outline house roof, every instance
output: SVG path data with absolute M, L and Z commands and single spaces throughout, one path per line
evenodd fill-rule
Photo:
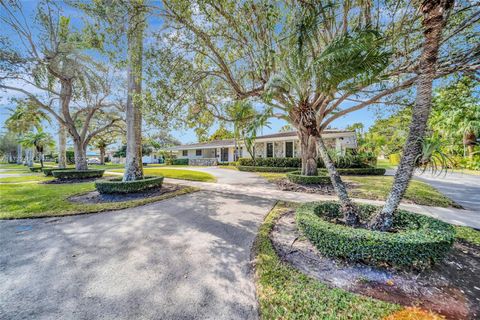
M 191 149 L 204 148 L 229 147 L 235 146 L 235 139 L 226 139 L 224 140 L 217 140 L 200 143 L 188 144 L 171 147 L 166 149 L 168 151 L 174 151 Z M 283 132 L 272 134 L 260 136 L 259 135 L 256 139 L 257 142 L 271 139 L 280 140 L 283 138 L 297 137 L 297 131 L 290 131 L 288 132 Z M 325 130 L 323 134 L 330 137 L 343 136 L 354 135 L 356 131 L 340 130 Z

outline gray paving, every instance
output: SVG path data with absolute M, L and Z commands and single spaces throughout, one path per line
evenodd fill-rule
M 453 200 L 467 209 L 476 211 L 480 213 L 480 176 L 476 176 L 462 173 L 447 172 L 446 174 L 431 175 L 430 173 L 416 174 L 414 178 L 428 183 Z
M 273 200 L 236 194 L 222 194 L 209 191 L 203 191 L 140 207 L 113 212 L 58 218 L 0 221 L 0 319 L 257 319 L 255 293 L 250 264 L 250 250 L 260 222 L 273 205 Z

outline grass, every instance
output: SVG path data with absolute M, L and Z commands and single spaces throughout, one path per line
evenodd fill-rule
M 257 293 L 260 307 L 261 319 L 326 319 L 382 319 L 392 313 L 401 309 L 400 306 L 355 294 L 341 289 L 332 289 L 317 280 L 307 276 L 281 261 L 277 255 L 269 238 L 270 233 L 276 220 L 289 209 L 290 204 L 279 202 L 266 217 L 260 228 L 254 247 L 256 262 L 255 268 Z
M 396 165 L 392 165 L 388 159 L 377 159 L 377 162 L 376 167 L 388 169 L 395 169 L 396 167 Z
M 93 181 L 84 183 L 66 184 L 42 184 L 34 183 L 12 184 L 0 184 L 0 219 L 30 218 L 41 217 L 63 216 L 76 214 L 97 212 L 134 207 L 188 193 L 195 191 L 195 188 L 185 188 L 172 193 L 168 193 L 157 197 L 146 198 L 130 201 L 109 203 L 93 204 L 73 203 L 67 200 L 71 196 L 84 193 L 95 190 Z
M 215 182 L 216 180 L 214 176 L 208 173 L 198 171 L 181 169 L 171 168 L 168 167 L 164 168 L 152 168 L 144 167 L 144 175 L 161 175 L 167 178 L 186 180 L 206 182 Z M 115 169 L 109 171 L 113 172 L 123 172 L 123 169 Z
M 42 174 L 40 175 L 30 175 L 14 177 L 6 177 L 0 178 L 0 183 L 16 183 L 29 182 L 33 182 L 44 181 L 54 179 L 51 177 L 46 177 Z
M 344 176 L 343 181 L 350 182 L 357 184 L 354 188 L 349 190 L 350 196 L 357 198 L 376 200 L 385 200 L 389 192 L 393 182 L 393 176 Z M 458 205 L 453 201 L 428 184 L 417 180 L 412 180 L 406 193 L 404 199 L 420 205 L 443 207 L 458 207 Z M 286 177 L 285 173 L 257 173 L 269 181 L 273 182 Z
M 344 177 L 344 181 L 356 183 L 356 187 L 349 191 L 352 197 L 376 200 L 385 200 L 392 186 L 394 177 L 392 176 L 367 176 L 363 177 L 359 176 L 350 176 Z M 404 197 L 404 199 L 420 205 L 443 207 L 451 207 L 449 206 L 459 207 L 456 203 L 426 183 L 412 179 Z
M 455 226 L 456 236 L 459 240 L 480 246 L 480 231 L 474 229 L 469 227 L 461 226 Z

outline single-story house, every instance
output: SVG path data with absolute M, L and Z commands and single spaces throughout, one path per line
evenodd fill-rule
M 235 161 L 239 158 L 250 158 L 251 156 L 245 148 L 243 141 L 237 141 L 237 146 L 234 139 L 228 139 L 226 140 L 218 140 L 201 143 L 190 144 L 171 147 L 165 150 L 169 151 L 179 159 L 189 159 L 189 164 L 194 165 L 215 165 L 218 163 L 231 162 Z M 256 158 L 280 157 L 300 157 L 300 144 L 296 131 L 292 131 L 260 136 L 256 138 L 253 151 Z M 355 131 L 333 130 L 326 130 L 323 134 L 324 139 L 327 146 L 334 149 L 343 154 L 349 148 L 356 148 L 357 144 Z M 237 155 L 235 155 L 235 149 L 237 149 Z

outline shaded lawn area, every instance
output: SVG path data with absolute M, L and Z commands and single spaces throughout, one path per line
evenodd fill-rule
M 141 199 L 123 202 L 115 202 L 95 204 L 73 203 L 67 200 L 70 196 L 84 193 L 95 190 L 93 181 L 84 183 L 64 184 L 40 184 L 36 183 L 0 184 L 0 219 L 28 218 L 41 217 L 62 216 L 83 213 L 87 213 L 129 208 L 165 199 L 194 191 L 194 188 L 187 188 L 155 197 Z
M 393 176 L 343 176 L 342 179 L 346 182 L 350 182 L 356 185 L 348 190 L 351 197 L 375 200 L 385 200 L 389 192 L 393 182 Z M 417 180 L 412 180 L 408 188 L 404 199 L 413 203 L 421 205 L 444 207 L 460 207 L 456 203 L 428 184 Z M 286 177 L 286 173 L 258 173 L 271 182 L 277 181 Z
M 161 175 L 167 178 L 186 180 L 208 182 L 215 182 L 216 180 L 214 176 L 208 173 L 198 171 L 181 169 L 171 168 L 159 168 L 161 167 L 152 168 L 144 167 L 144 175 Z M 124 172 L 123 169 L 108 170 L 114 172 Z
M 277 218 L 290 209 L 288 205 L 280 202 L 267 216 L 261 226 L 254 246 L 257 295 L 259 300 L 261 319 L 382 319 L 390 314 L 401 309 L 398 305 L 381 301 L 345 291 L 341 289 L 333 289 L 315 279 L 305 275 L 282 261 L 277 255 L 269 237 L 271 231 Z

